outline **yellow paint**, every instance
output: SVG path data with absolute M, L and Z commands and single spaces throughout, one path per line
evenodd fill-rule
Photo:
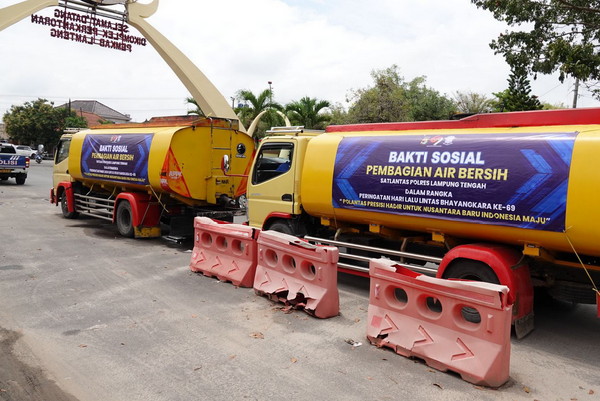
M 334 209 L 332 203 L 332 182 L 337 148 L 343 137 L 360 136 L 405 135 L 437 135 L 442 134 L 453 135 L 472 134 L 525 133 L 580 132 L 574 144 L 567 197 L 566 222 L 567 231 L 578 252 L 584 254 L 600 256 L 600 247 L 597 242 L 600 237 L 600 208 L 598 204 L 600 195 L 600 125 L 587 125 L 585 126 L 568 126 L 443 130 L 417 130 L 397 132 L 363 132 L 327 133 L 313 138 L 308 145 L 301 172 L 301 192 L 302 206 L 307 213 L 313 216 L 330 219 L 342 223 L 379 225 L 395 229 L 435 233 L 464 238 L 472 238 L 477 240 L 518 244 L 534 243 L 543 248 L 568 252 L 572 251 L 563 233 L 446 220 L 346 209 Z
M 105 190 L 109 191 L 116 187 L 118 191 L 131 190 L 141 190 L 168 194 L 183 202 L 193 205 L 215 204 L 220 196 L 224 195 L 233 199 L 243 183 L 243 177 L 226 177 L 220 169 L 221 158 L 226 154 L 230 157 L 231 163 L 230 174 L 243 175 L 248 167 L 254 150 L 254 142 L 247 134 L 228 127 L 228 122 L 221 120 L 213 120 L 212 127 L 209 120 L 199 120 L 196 126 L 153 126 L 149 124 L 135 124 L 117 125 L 82 131 L 73 135 L 68 163 L 69 173 L 74 180 L 83 182 L 87 185 L 100 184 Z M 82 148 L 86 135 L 105 135 L 153 134 L 148 157 L 148 178 L 151 189 L 144 185 L 124 183 L 109 180 L 91 179 L 83 176 L 81 166 Z M 247 148 L 244 157 L 237 154 L 236 147 L 241 143 Z
M 280 143 L 293 143 L 295 148 L 290 168 L 287 172 L 276 177 L 256 185 L 252 185 L 250 178 L 248 184 L 248 216 L 250 225 L 256 227 L 262 227 L 267 218 L 274 212 L 292 214 L 297 215 L 301 213 L 302 199 L 302 192 L 300 186 L 301 171 L 304 165 L 303 160 L 307 145 L 311 137 L 301 136 L 277 136 L 266 139 L 263 143 L 275 142 Z M 294 202 L 282 201 L 282 194 L 293 194 Z M 251 171 L 251 178 L 254 171 Z
M 134 238 L 157 238 L 161 236 L 161 230 L 159 226 L 155 226 L 153 227 L 134 227 Z

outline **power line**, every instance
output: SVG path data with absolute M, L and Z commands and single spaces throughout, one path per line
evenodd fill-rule
M 178 100 L 185 99 L 185 97 L 109 97 L 95 96 L 63 95 L 30 95 L 8 94 L 0 94 L 0 97 L 31 98 L 72 98 L 70 99 L 79 98 L 90 98 L 108 100 L 137 100 L 135 101 L 144 100 Z

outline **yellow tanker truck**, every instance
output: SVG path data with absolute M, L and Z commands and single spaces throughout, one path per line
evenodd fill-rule
M 307 133 L 300 129 L 275 129 L 258 149 L 248 180 L 248 218 L 251 226 L 294 234 L 315 242 L 340 246 L 340 270 L 367 275 L 366 264 L 370 257 L 386 256 L 411 269 L 445 278 L 474 279 L 508 285 L 515 304 L 513 318 L 518 335 L 525 335 L 532 327 L 533 286 L 545 286 L 554 297 L 580 303 L 595 303 L 597 298 L 596 283 L 600 282 L 600 149 L 600 109 L 581 109 L 476 115 L 453 121 L 330 126 L 324 133 Z
M 235 215 L 243 215 L 245 211 L 245 179 L 243 175 L 249 168 L 254 150 L 254 140 L 236 126 L 237 122 L 229 119 L 205 118 L 192 121 L 188 118 L 176 118 L 158 118 L 146 123 L 103 126 L 62 136 L 55 155 L 51 201 L 60 206 L 64 217 L 73 218 L 83 214 L 115 222 L 120 235 L 131 237 L 156 237 L 161 235 L 161 226 L 168 225 L 171 237 L 182 237 L 193 233 L 193 218 L 199 214 L 230 222 Z M 227 177 L 221 172 L 220 162 L 225 155 L 231 160 L 230 168 L 238 177 Z

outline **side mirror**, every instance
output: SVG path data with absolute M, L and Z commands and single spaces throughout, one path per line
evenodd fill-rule
M 226 176 L 229 171 L 230 171 L 230 160 L 229 155 L 225 155 L 222 157 L 221 164 L 221 169 Z
M 221 160 L 221 170 L 225 176 L 230 177 L 246 177 L 249 175 L 245 174 L 229 174 L 229 172 L 231 168 L 231 163 L 229 155 L 223 155 L 222 159 Z

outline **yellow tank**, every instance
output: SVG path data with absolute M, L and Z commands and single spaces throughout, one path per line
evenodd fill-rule
M 248 135 L 233 128 L 227 120 L 205 119 L 190 122 L 184 119 L 174 120 L 167 119 L 149 123 L 110 125 L 79 132 L 73 136 L 69 156 L 69 173 L 75 179 L 95 188 L 111 191 L 115 188 L 120 191 L 136 189 L 158 194 L 167 194 L 189 205 L 216 204 L 223 197 L 234 199 L 245 193 L 246 182 L 244 178 L 231 176 L 246 174 L 254 152 L 254 142 Z M 220 166 L 223 155 L 228 155 L 231 162 L 230 176 L 223 176 Z
M 307 213 L 337 223 L 370 225 L 372 232 L 386 228 L 440 234 L 473 240 L 507 243 L 558 251 L 572 252 L 569 239 L 579 254 L 600 256 L 600 125 L 554 125 L 542 126 L 457 129 L 392 130 L 371 132 L 346 129 L 321 135 L 310 140 L 302 168 L 301 189 L 301 202 Z

